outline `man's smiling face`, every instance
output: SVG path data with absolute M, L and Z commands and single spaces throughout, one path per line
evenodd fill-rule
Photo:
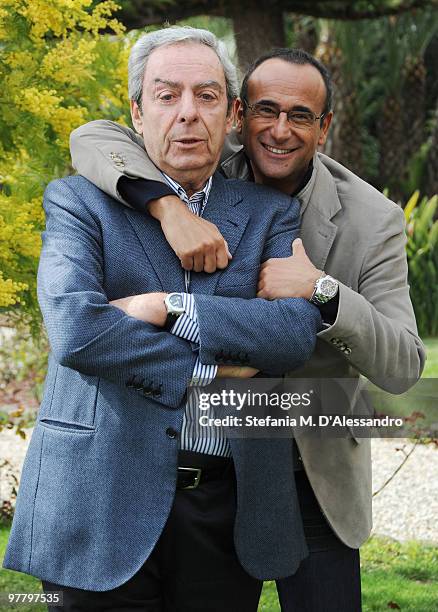
M 291 194 L 300 183 L 318 146 L 324 144 L 331 119 L 331 113 L 323 119 L 322 128 L 318 119 L 310 126 L 296 127 L 289 122 L 284 112 L 276 119 L 267 119 L 258 116 L 238 102 L 237 117 L 239 130 L 248 155 L 250 159 L 256 181 L 274 186 Z M 311 111 L 316 116 L 323 114 L 326 96 L 326 89 L 322 76 L 316 68 L 309 64 L 302 65 L 294 64 L 279 58 L 272 58 L 264 62 L 254 70 L 248 81 L 247 102 L 251 105 L 263 103 L 278 111 Z
M 143 134 L 146 148 L 151 159 L 158 167 L 185 187 L 191 191 L 201 187 L 214 171 L 218 163 L 225 136 L 230 131 L 232 124 L 232 113 L 227 113 L 227 95 L 224 71 L 219 59 L 214 50 L 200 43 L 187 42 L 160 47 L 152 52 L 147 62 L 144 76 L 141 111 L 136 102 L 131 102 L 131 110 L 134 125 L 138 132 Z

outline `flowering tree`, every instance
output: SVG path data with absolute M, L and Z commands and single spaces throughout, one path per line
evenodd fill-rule
M 70 172 L 68 142 L 70 131 L 86 121 L 104 116 L 124 123 L 127 117 L 126 73 L 128 46 L 121 36 L 123 28 L 111 15 L 118 8 L 113 0 L 106 0 L 93 6 L 92 0 L 0 0 L 0 299 L 0 313 L 9 314 L 19 311 L 38 321 L 35 291 L 36 268 L 40 249 L 40 233 L 43 225 L 42 194 L 49 180 Z M 112 34 L 102 35 L 103 30 Z

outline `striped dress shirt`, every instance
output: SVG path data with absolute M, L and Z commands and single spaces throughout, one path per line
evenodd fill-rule
M 218 426 L 200 427 L 199 422 L 199 417 L 202 413 L 199 409 L 197 398 L 201 391 L 200 387 L 207 385 L 215 378 L 217 371 L 217 365 L 202 364 L 198 356 L 195 363 L 191 381 L 191 385 L 196 386 L 188 396 L 181 433 L 180 444 L 180 449 L 212 455 L 230 457 L 231 453 L 230 447 L 223 428 Z M 171 333 L 191 342 L 199 347 L 199 329 L 195 299 L 190 293 L 191 271 L 185 270 L 185 285 L 186 293 L 182 294 L 185 313 L 181 315 L 171 329 Z M 211 176 L 202 190 L 195 193 L 189 198 L 185 190 L 175 181 L 163 173 L 165 180 L 182 201 L 186 204 L 190 211 L 201 217 L 207 204 L 212 182 Z

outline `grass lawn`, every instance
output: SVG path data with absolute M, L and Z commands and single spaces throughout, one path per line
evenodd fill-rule
M 410 415 L 415 411 L 423 413 L 424 417 L 413 425 L 414 430 L 420 426 L 426 432 L 435 431 L 438 420 L 437 385 L 436 381 L 438 378 L 438 338 L 427 338 L 422 340 L 426 346 L 427 358 L 421 381 L 406 392 L 400 395 L 393 395 L 385 391 L 383 391 L 373 384 L 369 383 L 368 388 L 375 411 L 391 416 L 406 417 Z
M 363 612 L 381 612 L 392 609 L 400 609 L 404 612 L 438 612 L 438 547 L 425 546 L 417 542 L 401 544 L 389 539 L 374 537 L 365 544 L 361 550 L 362 574 Z M 0 568 L 0 593 L 32 593 L 39 592 L 41 588 L 38 580 L 30 576 L 6 570 Z M 428 358 L 423 376 L 430 378 L 438 378 L 438 338 L 429 338 L 424 340 L 428 354 Z M 280 611 L 274 582 L 265 584 L 259 608 L 262 612 L 276 612 Z M 42 612 L 48 609 L 43 605 L 26 605 L 22 604 L 14 606 L 0 604 L 0 612 L 12 611 L 23 612 Z M 8 528 L 0 526 L 0 560 L 2 560 L 9 532 Z
M 373 537 L 361 550 L 362 566 L 363 612 L 382 612 L 392 608 L 387 604 L 397 604 L 403 612 L 432 612 L 438 609 L 438 547 L 425 546 L 416 542 L 401 544 L 389 539 Z M 40 591 L 39 581 L 27 575 L 0 569 L 0 592 L 28 593 Z M 280 612 L 274 583 L 267 583 L 264 587 L 259 610 L 265 612 Z M 47 609 L 42 605 L 27 605 L 21 604 L 17 606 L 0 606 L 0 612 L 8 610 L 16 610 L 20 612 L 41 612 Z M 4 552 L 9 531 L 6 527 L 0 527 L 0 559 L 3 559 Z
M 381 612 L 392 609 L 400 609 L 404 612 L 434 612 L 438 610 L 438 547 L 424 546 L 417 542 L 402 544 L 386 538 L 374 537 L 367 542 L 361 549 L 363 612 Z M 274 583 L 266 583 L 264 588 L 259 610 L 266 612 L 280 612 Z
M 425 367 L 423 374 L 423 377 L 434 378 L 438 378 L 438 338 L 428 338 L 423 340 L 427 350 L 427 359 Z
M 0 568 L 0 593 L 35 593 L 41 591 L 41 585 L 38 580 L 30 576 L 16 572 L 11 571 Z M 0 603 L 0 612 L 12 611 L 25 612 L 38 612 L 47 611 L 47 606 L 37 604 L 27 605 L 23 604 L 7 605 Z M 9 531 L 8 527 L 0 526 L 0 559 L 3 560 Z

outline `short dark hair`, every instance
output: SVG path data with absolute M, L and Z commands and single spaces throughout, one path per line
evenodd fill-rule
M 316 68 L 321 75 L 326 89 L 326 95 L 324 107 L 322 112 L 325 116 L 332 110 L 333 96 L 333 84 L 330 72 L 325 65 L 303 49 L 295 48 L 276 48 L 258 57 L 250 66 L 245 73 L 242 83 L 240 94 L 242 101 L 247 100 L 248 92 L 248 81 L 255 69 L 267 60 L 277 58 L 294 64 L 303 65 L 309 64 Z

